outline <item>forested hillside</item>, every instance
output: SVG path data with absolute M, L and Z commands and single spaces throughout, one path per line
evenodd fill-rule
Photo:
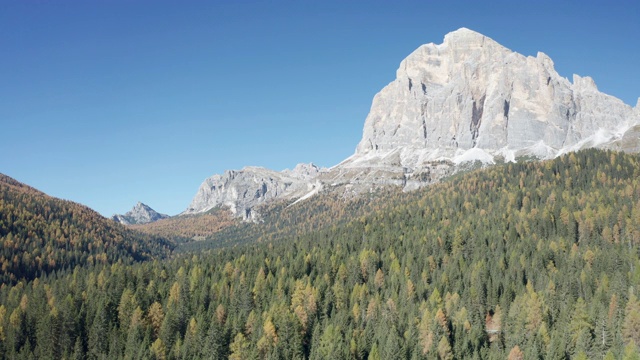
M 120 261 L 126 263 L 163 257 L 169 254 L 174 245 L 160 236 L 150 236 L 133 231 L 104 218 L 96 212 L 79 204 L 54 198 L 0 173 L 0 284 L 12 283 L 21 279 L 29 279 L 49 273 L 56 270 L 71 269 L 77 265 L 101 263 L 106 264 Z
M 203 214 L 193 215 L 180 215 L 144 224 L 137 224 L 129 225 L 131 228 L 148 234 L 160 236 L 167 238 L 175 239 L 179 242 L 200 241 L 208 238 L 226 228 L 238 224 L 241 220 L 232 218 L 230 212 L 225 209 L 217 208 Z
M 280 239 L 183 255 L 168 261 L 109 265 L 95 264 L 0 288 L 0 358 L 36 358 L 217 359 L 569 359 L 637 359 L 640 340 L 640 254 L 640 158 L 636 155 L 592 150 L 566 155 L 552 161 L 508 164 L 465 174 L 425 189 L 406 194 L 395 193 L 368 213 L 304 234 L 280 229 Z
M 261 221 L 257 223 L 250 223 L 237 221 L 219 229 L 205 237 L 204 241 L 182 243 L 176 250 L 180 252 L 200 251 L 210 249 L 233 246 L 254 242 L 269 242 L 284 238 L 289 239 L 300 235 L 343 224 L 375 211 L 393 201 L 397 201 L 401 197 L 402 191 L 398 188 L 380 189 L 375 193 L 346 196 L 339 191 L 328 191 L 292 205 L 290 201 L 280 201 L 257 207 L 258 212 L 263 215 Z

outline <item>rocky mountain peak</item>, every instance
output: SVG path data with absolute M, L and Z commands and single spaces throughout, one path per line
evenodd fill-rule
M 443 43 L 445 45 L 459 47 L 473 47 L 482 46 L 487 39 L 492 42 L 496 42 L 482 34 L 464 27 L 463 27 L 445 35 Z
M 152 210 L 150 207 L 143 203 L 139 201 L 138 201 L 136 205 L 132 208 L 132 211 L 145 211 Z
M 321 169 L 312 164 L 299 164 L 294 169 L 278 172 L 261 168 L 248 168 L 213 176 L 204 182 L 185 213 L 200 213 L 217 206 L 226 206 L 235 214 L 247 220 L 257 220 L 254 206 L 278 199 L 303 200 L 326 188 L 339 188 L 350 194 L 366 191 L 380 185 L 397 185 L 409 190 L 434 182 L 476 161 L 489 165 L 499 161 L 516 161 L 520 158 L 552 158 L 566 152 L 591 147 L 603 147 L 637 152 L 640 115 L 640 102 L 633 108 L 614 97 L 599 92 L 592 78 L 575 75 L 572 82 L 556 73 L 551 57 L 539 51 L 535 57 L 516 53 L 488 37 L 464 27 L 445 35 L 442 44 L 430 43 L 419 47 L 403 60 L 396 72 L 396 79 L 382 89 L 374 98 L 364 125 L 362 138 L 353 155 L 330 169 Z
M 594 80 L 590 77 L 589 76 L 581 77 L 579 75 L 575 74 L 573 76 L 573 88 L 577 90 L 578 91 L 590 91 L 597 92 L 598 90 Z
M 397 79 L 411 80 L 409 84 L 413 90 L 415 84 L 417 91 L 426 91 L 424 85 L 428 83 L 445 85 L 456 76 L 456 64 L 462 64 L 466 63 L 472 64 L 481 61 L 496 62 L 501 60 L 506 55 L 512 52 L 492 39 L 469 29 L 463 28 L 446 35 L 442 44 L 430 43 L 419 47 L 402 61 L 396 74 Z M 478 77 L 479 73 L 475 72 L 468 72 L 462 74 Z
M 158 213 L 153 209 L 147 205 L 139 201 L 132 209 L 123 215 L 119 215 L 117 214 L 112 216 L 112 220 L 126 225 L 137 224 L 143 224 L 152 222 L 169 217 L 168 215 Z
M 287 172 L 293 176 L 307 179 L 314 178 L 321 172 L 325 170 L 312 163 L 300 163 L 295 166 L 293 170 L 286 170 L 283 172 Z
M 391 159 L 389 152 L 399 153 L 395 166 L 411 169 L 425 167 L 435 160 L 449 160 L 457 163 L 460 157 L 489 160 L 499 154 L 507 158 L 528 155 L 549 157 L 559 153 L 561 149 L 573 146 L 602 129 L 612 130 L 638 122 L 633 109 L 616 98 L 599 93 L 592 78 L 575 76 L 573 84 L 558 74 L 553 67 L 553 61 L 542 52 L 535 57 L 525 57 L 506 48 L 489 38 L 471 30 L 463 28 L 446 35 L 443 43 L 423 45 L 401 62 L 396 79 L 375 96 L 369 115 L 365 122 L 362 139 L 351 162 L 366 159 L 370 163 L 384 163 Z M 473 148 L 473 153 L 464 154 Z

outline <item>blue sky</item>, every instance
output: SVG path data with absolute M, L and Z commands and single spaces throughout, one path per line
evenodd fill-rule
M 162 212 L 174 215 L 185 209 L 204 178 L 251 164 L 281 170 L 305 161 L 331 167 L 353 153 L 374 95 L 394 78 L 399 62 L 422 43 L 441 43 L 445 34 L 464 26 L 484 34 L 511 49 L 530 56 L 542 50 L 554 60 L 557 72 L 570 79 L 573 73 L 592 76 L 601 90 L 635 106 L 640 90 L 640 1 L 494 1 L 172 1 L 100 0 L 90 1 L 2 0 L 0 8 L 0 171 L 52 195 L 87 205 L 107 216 L 129 210 L 139 200 Z

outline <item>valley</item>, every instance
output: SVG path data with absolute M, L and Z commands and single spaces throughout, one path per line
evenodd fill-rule
M 637 339 L 640 304 L 634 289 L 640 280 L 640 187 L 640 160 L 638 156 L 596 149 L 561 156 L 554 160 L 503 165 L 468 172 L 415 192 L 391 192 L 368 203 L 354 204 L 338 218 L 330 206 L 316 208 L 317 220 L 284 216 L 265 219 L 265 228 L 242 222 L 227 236 L 241 238 L 244 231 L 259 231 L 260 241 L 175 254 L 170 260 L 111 265 L 97 264 L 80 266 L 31 281 L 0 287 L 1 352 L 7 358 L 37 357 L 218 358 L 382 358 L 504 358 L 517 355 L 547 358 L 633 357 L 636 350 L 628 344 Z M 323 200 L 337 208 L 346 203 Z
M 86 206 L 52 196 L 0 173 L 0 358 L 15 359 L 497 359 L 640 359 L 640 105 L 633 107 L 599 91 L 591 77 L 562 78 L 548 55 L 523 56 L 476 32 L 463 27 L 446 35 L 442 43 L 422 45 L 401 62 L 394 79 L 375 96 L 355 153 L 329 169 L 305 162 L 280 172 L 254 165 L 213 175 L 204 180 L 182 213 L 166 216 L 140 201 L 127 213 L 106 218 Z

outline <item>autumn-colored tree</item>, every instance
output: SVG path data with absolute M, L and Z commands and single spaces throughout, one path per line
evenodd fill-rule
M 6 309 L 4 305 L 0 305 L 0 341 L 3 342 L 4 342 L 6 337 L 4 329 L 4 325 L 6 312 Z
M 627 304 L 625 308 L 625 314 L 624 321 L 622 325 L 622 335 L 625 343 L 635 343 L 638 347 L 640 344 L 640 302 L 637 297 L 633 291 L 631 291 Z
M 24 265 L 26 274 L 33 264 L 64 264 L 68 255 L 89 266 L 67 264 L 34 280 L 14 280 L 0 285 L 0 329 L 0 358 L 100 358 L 149 359 L 163 354 L 168 358 L 207 358 L 322 359 L 331 354 L 337 358 L 374 359 L 474 358 L 503 359 L 517 346 L 526 358 L 562 359 L 580 357 L 634 358 L 637 354 L 633 289 L 640 278 L 640 263 L 634 232 L 640 218 L 640 163 L 636 155 L 616 154 L 614 166 L 607 151 L 587 151 L 541 163 L 531 162 L 511 163 L 461 174 L 415 192 L 387 191 L 347 199 L 323 193 L 292 206 L 269 204 L 261 224 L 242 224 L 226 230 L 223 236 L 181 246 L 178 253 L 165 261 L 129 262 L 109 243 L 109 233 L 90 235 L 95 241 L 64 233 L 75 219 L 65 217 L 46 239 L 34 230 L 23 234 L 2 232 L 9 223 L 29 230 L 36 220 L 14 215 L 5 193 L 0 188 L 0 261 L 7 272 Z M 69 238 L 77 245 L 87 243 L 93 250 L 86 252 L 64 247 L 66 255 L 46 241 Z M 610 227 L 612 242 L 601 235 Z M 562 207 L 567 218 L 566 225 L 560 218 Z M 384 279 L 375 283 L 378 269 Z M 454 244 L 457 235 L 464 243 Z
M 226 320 L 226 312 L 225 308 L 222 304 L 218 304 L 218 305 L 215 312 L 216 319 L 220 325 L 221 324 L 224 325 Z
M 164 320 L 164 312 L 161 304 L 155 301 L 149 308 L 147 318 L 153 330 L 154 338 L 158 337 L 162 324 Z
M 151 346 L 150 351 L 151 349 L 151 353 L 156 360 L 163 360 L 167 358 L 167 356 L 166 352 L 167 352 L 166 348 L 161 339 L 156 339 Z
M 524 353 L 523 353 L 518 345 L 515 345 L 510 351 L 508 355 L 508 360 L 524 360 Z
M 235 335 L 233 342 L 230 345 L 230 349 L 231 353 L 229 356 L 229 360 L 243 360 L 249 358 L 249 343 L 243 334 L 240 332 Z
M 437 350 L 438 352 L 438 358 L 441 360 L 450 360 L 454 358 L 453 356 L 452 349 L 448 340 L 446 336 L 442 336 L 438 344 Z
M 384 284 L 385 280 L 384 278 L 384 274 L 381 269 L 378 269 L 375 276 L 374 283 L 377 288 L 381 288 Z
M 422 350 L 422 354 L 426 354 L 430 351 L 433 344 L 434 336 L 432 328 L 432 316 L 429 311 L 426 307 L 422 315 L 419 325 L 419 331 L 420 345 Z

